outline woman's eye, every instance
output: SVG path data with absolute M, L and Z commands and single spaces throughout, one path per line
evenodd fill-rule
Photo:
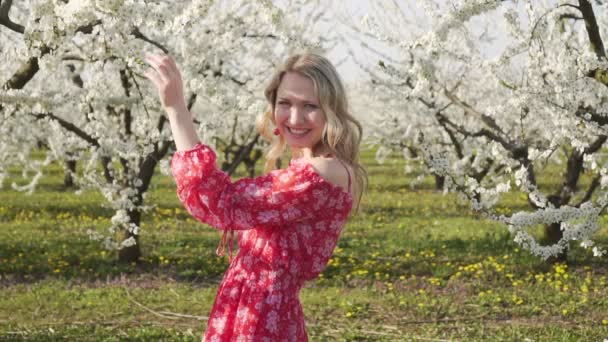
M 311 109 L 315 109 L 319 107 L 318 106 L 313 104 L 306 104 L 306 107 Z
M 278 101 L 278 105 L 287 105 L 290 104 L 286 101 Z

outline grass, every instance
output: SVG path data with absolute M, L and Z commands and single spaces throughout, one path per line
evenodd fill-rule
M 375 163 L 373 150 L 365 150 L 363 159 L 370 172 L 371 187 L 358 215 L 351 218 L 342 235 L 334 256 L 320 278 L 308 284 L 301 293 L 310 340 L 363 341 L 523 341 L 601 341 L 608 336 L 608 297 L 606 260 L 592 257 L 590 252 L 573 244 L 567 264 L 549 265 L 521 250 L 513 242 L 504 226 L 478 217 L 455 196 L 437 193 L 430 178 L 412 188 L 408 185 L 413 176 L 403 174 L 403 160 L 396 156 L 389 157 L 383 166 Z M 59 166 L 51 165 L 35 193 L 29 196 L 4 188 L 0 194 L 0 340 L 5 341 L 194 341 L 200 339 L 220 279 L 227 266 L 227 260 L 213 255 L 221 234 L 192 220 L 177 200 L 172 178 L 156 174 L 147 200 L 156 207 L 144 216 L 141 238 L 143 257 L 140 264 L 118 264 L 114 253 L 105 251 L 86 235 L 87 228 L 102 232 L 109 226 L 112 213 L 99 193 L 85 192 L 78 196 L 61 188 L 63 173 Z M 513 192 L 500 205 L 505 212 L 525 207 L 525 199 Z M 558 174 L 550 169 L 541 186 L 549 188 L 559 183 Z M 596 239 L 606 245 L 608 233 L 604 224 Z M 24 182 L 13 175 L 7 182 Z

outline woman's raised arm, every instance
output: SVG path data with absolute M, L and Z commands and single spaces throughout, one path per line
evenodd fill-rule
M 172 132 L 178 152 L 192 149 L 200 140 L 196 132 L 193 122 L 192 116 L 187 107 L 184 95 L 182 78 L 175 62 L 171 56 L 167 55 L 146 55 L 146 61 L 150 64 L 151 68 L 146 71 L 145 76 L 153 82 L 157 88 L 161 102 L 168 115 Z

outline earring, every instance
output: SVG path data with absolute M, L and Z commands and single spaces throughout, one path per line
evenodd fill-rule
M 275 128 L 273 132 L 275 136 L 281 135 L 280 134 L 280 132 L 278 128 Z

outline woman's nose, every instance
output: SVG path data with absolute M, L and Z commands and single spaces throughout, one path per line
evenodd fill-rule
M 305 121 L 304 112 L 303 114 L 303 109 L 297 106 L 293 106 L 290 112 L 289 123 L 294 126 L 302 123 Z

